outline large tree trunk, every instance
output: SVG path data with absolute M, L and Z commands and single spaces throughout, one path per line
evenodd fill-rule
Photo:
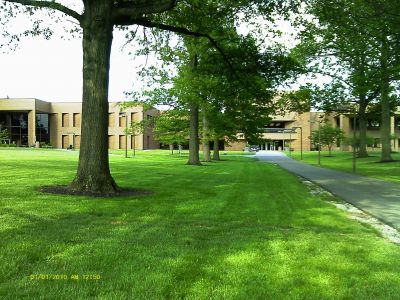
M 367 123 L 366 110 L 367 106 L 366 102 L 365 95 L 360 95 L 359 104 L 360 102 L 358 115 L 359 119 L 359 148 L 358 157 L 368 157 L 367 146 Z
M 187 163 L 189 165 L 201 165 L 201 163 L 199 157 L 199 139 L 198 135 L 199 131 L 199 105 L 195 102 L 191 102 L 190 104 L 189 102 L 190 116 L 190 123 L 189 146 L 189 159 Z
M 110 57 L 113 34 L 113 25 L 111 19 L 111 11 L 112 1 L 104 0 L 99 1 L 87 1 L 85 5 L 85 11 L 82 22 L 83 34 L 83 78 L 82 117 L 81 140 L 79 162 L 76 177 L 70 186 L 71 190 L 104 194 L 113 193 L 117 191 L 117 186 L 110 173 L 108 157 L 108 93 L 109 79 Z
M 206 113 L 203 113 L 203 134 L 202 138 L 203 154 L 203 161 L 208 162 L 212 161 L 211 160 L 210 146 L 209 136 L 210 132 L 209 125 L 208 117 L 207 119 Z
M 381 140 L 382 147 L 381 160 L 382 162 L 393 161 L 391 154 L 391 143 L 390 136 L 391 132 L 390 115 L 390 83 L 388 65 L 388 59 L 389 59 L 387 39 L 385 36 L 382 41 L 382 45 L 380 62 L 381 62 L 381 111 Z
M 189 159 L 187 163 L 189 165 L 201 165 L 199 157 L 199 104 L 195 101 L 190 101 L 189 106 L 190 131 L 189 138 Z M 198 59 L 196 54 L 194 54 L 192 60 L 192 69 L 195 70 L 198 65 Z
M 219 139 L 217 138 L 214 139 L 213 152 L 213 160 L 217 160 L 218 161 L 220 160 L 219 145 Z

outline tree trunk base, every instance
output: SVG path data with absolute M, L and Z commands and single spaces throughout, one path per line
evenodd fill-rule
M 359 150 L 357 154 L 358 154 L 357 157 L 362 158 L 370 157 L 369 156 L 367 151 Z
M 380 162 L 383 163 L 391 162 L 395 162 L 395 160 L 393 159 L 381 159 Z
M 72 192 L 78 192 L 105 195 L 116 194 L 121 191 L 117 185 L 114 180 L 110 175 L 106 176 L 95 176 L 97 177 L 87 176 L 80 178 L 78 175 L 68 187 Z
M 189 161 L 188 160 L 187 165 L 200 166 L 202 165 L 200 161 Z
M 219 157 L 215 158 L 213 156 L 213 160 L 216 161 L 221 161 L 221 159 Z

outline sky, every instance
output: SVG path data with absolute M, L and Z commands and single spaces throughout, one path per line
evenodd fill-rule
M 23 37 L 14 51 L 4 46 L 0 51 L 0 98 L 35 98 L 47 101 L 58 102 L 80 102 L 82 98 L 82 37 L 70 38 L 61 38 L 61 36 L 70 36 L 65 34 L 64 27 L 71 28 L 72 24 L 64 15 L 60 14 L 63 21 L 59 24 L 49 23 L 55 32 L 50 40 L 39 37 Z M 133 47 L 121 49 L 125 42 L 124 33 L 115 30 L 112 48 L 110 78 L 109 101 L 121 101 L 126 100 L 124 93 L 134 90 L 139 90 L 142 86 L 137 74 L 140 67 L 145 61 L 145 57 L 137 57 L 129 54 Z M 27 16 L 20 15 L 8 23 L 8 30 L 14 33 L 20 32 L 33 27 Z M 63 4 L 80 12 L 82 11 L 82 1 L 72 0 L 60 0 Z M 5 41 L 0 37 L 0 44 Z
M 62 101 L 81 102 L 82 84 L 82 51 L 81 38 L 66 40 L 55 36 L 49 40 L 27 37 L 20 42 L 16 50 L 5 53 L 0 53 L 0 98 L 37 98 L 42 100 L 58 102 Z M 114 37 L 111 61 L 109 101 L 120 101 L 125 100 L 124 92 L 132 90 L 133 84 L 136 80 L 135 88 L 140 88 L 140 81 L 138 82 L 136 74 L 144 58 L 131 56 L 127 50 L 121 50 L 124 40 L 121 34 Z
M 58 102 L 80 102 L 82 91 L 82 52 L 81 37 L 66 39 L 60 38 L 62 31 L 60 26 L 50 40 L 46 40 L 40 37 L 23 37 L 16 50 L 0 49 L 0 98 L 35 98 L 47 101 Z M 128 100 L 123 92 L 138 91 L 142 88 L 142 82 L 137 74 L 145 59 L 129 54 L 133 47 L 121 49 L 125 42 L 124 34 L 115 30 L 111 58 L 109 102 Z M 9 24 L 10 28 L 20 31 L 24 28 L 29 28 L 29 23 L 26 18 L 20 16 Z M 292 32 L 293 30 L 288 23 L 283 22 L 277 25 L 284 31 Z M 70 0 L 64 3 L 71 3 L 75 2 Z M 246 28 L 242 28 L 243 32 L 247 32 Z M 78 11 L 82 8 L 77 7 Z

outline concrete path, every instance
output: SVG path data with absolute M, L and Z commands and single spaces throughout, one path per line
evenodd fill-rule
M 315 183 L 337 196 L 386 223 L 400 230 L 400 184 L 386 182 L 377 179 L 373 179 L 348 173 L 313 166 L 294 160 L 282 153 L 269 151 L 259 151 L 255 157 L 261 161 L 276 164 L 289 171 Z

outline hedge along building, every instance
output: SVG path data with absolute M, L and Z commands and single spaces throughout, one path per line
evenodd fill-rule
M 346 138 L 352 138 L 354 127 L 354 120 L 352 115 L 344 114 L 317 112 L 307 112 L 301 113 L 289 112 L 285 114 L 272 116 L 272 121 L 268 124 L 264 125 L 262 137 L 263 143 L 259 145 L 261 150 L 281 150 L 290 148 L 297 151 L 302 148 L 306 151 L 315 149 L 317 146 L 312 144 L 310 138 L 312 132 L 318 130 L 319 124 L 330 124 L 334 127 L 338 127 L 342 129 Z M 370 148 L 380 148 L 380 133 L 379 120 L 368 120 L 367 135 L 370 139 Z M 400 141 L 400 111 L 390 118 L 391 120 L 392 149 L 398 152 Z M 224 150 L 243 150 L 247 145 L 251 144 L 251 141 L 246 141 L 242 134 L 238 134 L 238 141 L 226 146 Z M 335 150 L 341 150 L 345 151 L 351 149 L 351 142 L 344 141 L 334 147 Z M 356 119 L 356 133 L 357 137 L 359 128 L 357 118 Z
M 31 146 L 36 144 L 36 142 L 48 144 L 56 148 L 80 148 L 81 118 L 82 102 L 48 102 L 36 99 L 29 98 L 23 99 L 10 99 L 0 99 L 0 125 L 2 129 L 7 129 L 10 142 L 19 146 Z M 109 103 L 108 128 L 109 149 L 125 149 L 126 144 L 125 129 L 132 122 L 139 122 L 145 119 L 150 119 L 159 114 L 158 109 L 152 109 L 144 111 L 142 106 L 131 107 L 121 111 L 119 102 Z M 127 142 L 128 149 L 133 149 L 134 144 L 136 149 L 159 149 L 159 142 L 154 138 L 151 126 L 144 128 L 144 132 L 135 137 L 128 135 Z

